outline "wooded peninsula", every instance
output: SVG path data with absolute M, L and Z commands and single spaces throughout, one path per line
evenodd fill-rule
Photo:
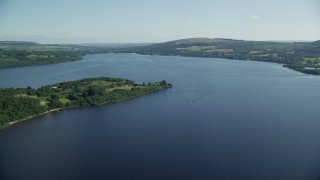
M 0 88 L 0 129 L 9 126 L 14 123 L 36 117 L 46 113 L 63 109 L 78 107 L 95 106 L 123 101 L 128 99 L 140 96 L 172 87 L 172 84 L 168 83 L 164 80 L 160 82 L 148 83 L 144 83 L 139 84 L 131 80 L 119 78 L 101 77 L 91 78 L 59 83 L 51 85 L 43 86 L 37 89 L 29 87 L 25 88 Z

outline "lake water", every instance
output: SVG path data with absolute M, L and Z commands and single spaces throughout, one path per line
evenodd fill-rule
M 171 89 L 151 94 L 120 103 L 95 107 L 74 109 L 53 113 L 31 120 L 19 123 L 0 131 L 0 179 L 142 179 L 279 179 L 319 179 L 320 175 L 320 77 L 303 74 L 283 68 L 279 64 L 244 61 L 178 57 L 146 56 L 131 54 L 102 54 L 87 56 L 81 61 L 51 65 L 0 70 L 0 87 L 37 87 L 58 82 L 98 76 L 122 77 L 142 82 L 166 80 L 175 86 Z

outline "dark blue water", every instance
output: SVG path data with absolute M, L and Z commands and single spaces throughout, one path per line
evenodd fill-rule
M 51 65 L 0 70 L 0 87 L 37 87 L 48 84 L 88 77 L 107 76 L 127 78 L 142 82 L 166 80 L 174 84 L 174 88 L 141 97 L 125 102 L 97 107 L 74 109 L 53 113 L 21 123 L 0 131 L 0 179 L 151 179 L 301 179 L 319 179 L 320 175 L 320 77 L 306 75 L 283 68 L 278 64 L 227 60 L 177 57 L 145 56 L 129 54 L 89 55 L 82 61 Z

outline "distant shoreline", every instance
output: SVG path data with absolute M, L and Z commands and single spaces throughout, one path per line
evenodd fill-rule
M 264 41 L 238 40 L 234 39 L 218 38 L 211 39 L 209 38 L 188 38 L 160 43 L 148 44 L 143 44 L 116 46 L 86 46 L 59 44 L 61 45 L 49 45 L 26 42 L 8 41 L 6 42 L 0 41 L 0 46 L 3 56 L 0 57 L 0 68 L 9 68 L 53 64 L 76 61 L 82 60 L 86 55 L 95 54 L 118 53 L 122 53 L 150 55 L 175 56 L 190 57 L 217 58 L 232 60 L 244 60 L 268 62 L 273 62 L 281 64 L 285 67 L 305 74 L 320 75 L 320 47 L 320 41 L 308 42 L 286 42 Z

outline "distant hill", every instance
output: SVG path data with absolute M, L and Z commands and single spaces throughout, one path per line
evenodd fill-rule
M 320 40 L 318 41 L 316 41 L 311 44 L 317 45 L 320 45 Z
M 189 39 L 184 39 L 166 42 L 164 43 L 160 43 L 154 44 L 149 47 L 156 46 L 173 46 L 179 48 L 197 46 L 215 46 L 223 48 L 242 48 L 246 47 L 255 48 L 272 48 L 291 47 L 289 48 L 297 47 L 303 43 L 282 42 L 268 41 L 251 41 L 239 40 L 231 39 L 217 38 L 213 39 L 205 38 L 191 38 Z
M 4 44 L 9 45 L 37 45 L 38 43 L 33 42 L 19 41 L 0 41 L 0 45 L 6 45 Z
M 90 47 L 100 47 L 111 48 L 132 47 L 145 46 L 153 44 L 151 43 L 82 43 L 78 44 L 78 45 Z
M 183 39 L 149 45 L 145 46 L 124 48 L 117 48 L 113 49 L 114 52 L 133 53 L 153 55 L 175 55 L 191 57 L 200 57 L 223 58 L 228 59 L 249 60 L 271 62 L 275 62 L 283 64 L 287 67 L 306 73 L 315 74 L 320 74 L 320 41 L 310 42 L 286 42 L 264 41 L 252 41 L 218 38 L 211 39 L 209 38 L 190 38 L 188 39 Z

